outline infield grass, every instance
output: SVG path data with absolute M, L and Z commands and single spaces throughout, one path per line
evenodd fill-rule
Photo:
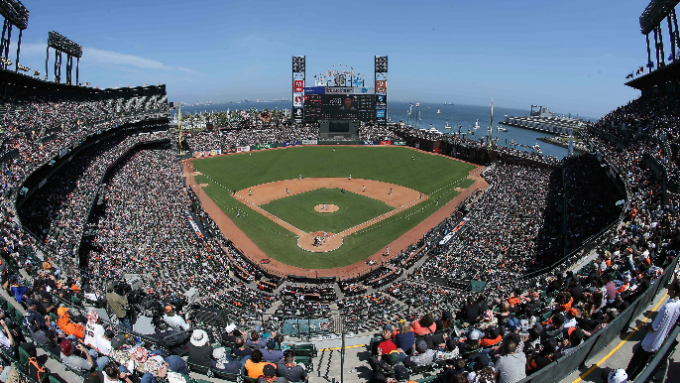
M 474 182 L 465 178 L 473 166 L 443 157 L 417 152 L 406 148 L 390 147 L 301 147 L 253 152 L 251 157 L 248 153 L 195 160 L 194 168 L 205 176 L 196 176 L 197 183 L 208 183 L 204 190 L 218 204 L 231 220 L 269 256 L 287 264 L 307 269 L 315 268 L 322 269 L 346 266 L 362 260 L 380 250 L 428 217 L 458 194 L 455 187 L 466 188 Z M 314 253 L 303 250 L 297 246 L 297 236 L 231 197 L 229 190 L 239 190 L 263 183 L 297 178 L 301 173 L 303 177 L 345 177 L 362 178 L 393 183 L 420 191 L 430 196 L 430 200 L 418 204 L 385 220 L 344 238 L 344 244 L 336 250 L 326 253 Z M 280 199 L 281 204 L 296 196 Z M 206 177 L 207 176 L 224 186 L 218 186 Z
M 261 207 L 279 218 L 306 232 L 319 231 L 326 231 L 332 233 L 339 233 L 394 209 L 381 201 L 346 191 L 342 194 L 339 189 L 322 188 L 271 201 Z M 326 203 L 338 206 L 339 210 L 332 213 L 323 213 L 315 211 L 314 206 Z

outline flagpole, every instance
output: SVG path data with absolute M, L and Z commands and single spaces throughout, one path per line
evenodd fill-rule
M 182 151 L 182 140 L 181 121 L 181 102 L 178 102 L 178 131 L 179 145 L 179 149 L 180 159 L 181 161 Z

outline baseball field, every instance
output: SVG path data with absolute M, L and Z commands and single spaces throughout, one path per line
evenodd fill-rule
M 474 166 L 445 157 L 397 147 L 349 147 L 308 146 L 269 150 L 193 160 L 196 181 L 234 224 L 268 256 L 285 264 L 305 269 L 327 269 L 345 266 L 364 260 L 407 232 L 459 194 L 459 190 L 469 187 L 474 181 L 466 178 Z M 302 246 L 302 239 L 310 239 L 324 231 L 337 246 L 313 248 Z

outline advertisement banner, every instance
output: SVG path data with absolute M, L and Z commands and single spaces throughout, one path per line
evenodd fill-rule
M 447 243 L 454 237 L 454 233 L 450 233 L 445 236 L 439 241 L 439 245 L 443 245 Z
M 354 88 L 350 87 L 327 87 L 326 90 L 326 94 L 353 94 L 354 92 Z
M 237 153 L 245 152 L 249 152 L 250 150 L 250 146 L 246 146 L 242 147 L 237 147 L 236 150 Z
M 376 109 L 376 120 L 381 121 L 385 121 L 386 117 L 386 110 L 384 109 Z
M 392 145 L 397 146 L 406 146 L 407 144 L 407 142 L 405 141 L 392 141 Z
M 273 144 L 260 144 L 259 146 L 258 144 L 258 149 L 269 149 L 273 148 Z
M 313 87 L 308 87 L 304 88 L 304 94 L 325 94 L 326 88 L 327 87 L 321 86 L 317 86 Z
M 294 108 L 293 113 L 293 117 L 295 122 L 297 123 L 301 123 L 303 120 L 303 116 L 304 116 L 302 108 Z
M 385 95 L 376 95 L 376 105 L 379 106 L 386 106 L 387 102 L 387 96 Z
M 210 152 L 210 156 L 221 155 L 222 153 L 222 151 L 220 150 L 211 150 Z
M 195 158 L 199 158 L 203 157 L 203 152 L 199 151 L 197 152 L 193 152 L 193 157 Z
M 373 145 L 376 143 L 373 141 L 362 141 L 362 144 L 365 145 Z
M 285 147 L 292 146 L 296 146 L 300 144 L 300 142 L 298 141 L 294 141 L 292 142 L 284 142 L 283 145 Z
M 383 146 L 387 146 L 391 145 L 391 141 L 381 141 L 380 140 L 379 145 Z
M 386 80 L 376 80 L 375 92 L 378 93 L 386 93 L 386 87 L 387 89 Z
M 374 88 L 364 87 L 354 87 L 353 89 L 353 93 L 358 94 L 373 94 L 374 92 Z
M 303 140 L 301 141 L 302 145 L 317 145 L 317 140 Z
M 236 148 L 230 148 L 225 151 L 228 153 L 235 153 L 237 152 Z
M 195 222 L 194 217 L 192 213 L 188 211 L 185 211 L 184 213 L 191 227 L 195 234 L 198 238 L 204 238 L 205 235 L 204 235 L 203 231 L 197 223 Z
M 299 107 L 299 108 L 303 107 L 303 94 L 301 93 L 294 93 L 293 100 L 293 106 L 295 107 Z
M 294 80 L 294 92 L 302 93 L 304 90 L 304 80 Z

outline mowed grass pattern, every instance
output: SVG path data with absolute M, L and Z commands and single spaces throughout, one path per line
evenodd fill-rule
M 265 210 L 298 228 L 307 232 L 318 231 L 325 231 L 333 233 L 338 233 L 393 210 L 393 208 L 381 201 L 346 191 L 342 194 L 340 189 L 328 188 L 322 188 L 274 200 L 261 206 Z M 314 210 L 315 206 L 326 203 L 337 205 L 339 210 L 332 213 L 321 213 Z
M 287 179 L 296 179 L 300 173 L 305 177 L 344 177 L 363 178 L 394 183 L 420 191 L 430 196 L 430 200 L 420 203 L 369 228 L 344 238 L 344 243 L 339 249 L 326 253 L 310 253 L 297 246 L 297 237 L 287 230 L 256 212 L 232 197 L 228 191 L 212 182 L 206 176 L 196 176 L 196 182 L 210 184 L 203 189 L 218 204 L 231 220 L 269 256 L 287 264 L 307 269 L 322 269 L 346 266 L 362 260 L 380 250 L 428 217 L 458 194 L 454 189 L 458 187 L 465 188 L 472 184 L 473 180 L 464 180 L 454 185 L 449 185 L 454 181 L 465 178 L 473 166 L 443 157 L 416 152 L 405 148 L 389 147 L 299 147 L 258 152 L 203 159 L 194 161 L 195 169 L 223 185 L 226 189 L 239 190 L 259 184 Z M 434 204 L 437 198 L 441 201 L 438 207 Z M 230 233 L 224 233 L 228 239 Z M 239 209 L 241 213 L 237 219 Z

